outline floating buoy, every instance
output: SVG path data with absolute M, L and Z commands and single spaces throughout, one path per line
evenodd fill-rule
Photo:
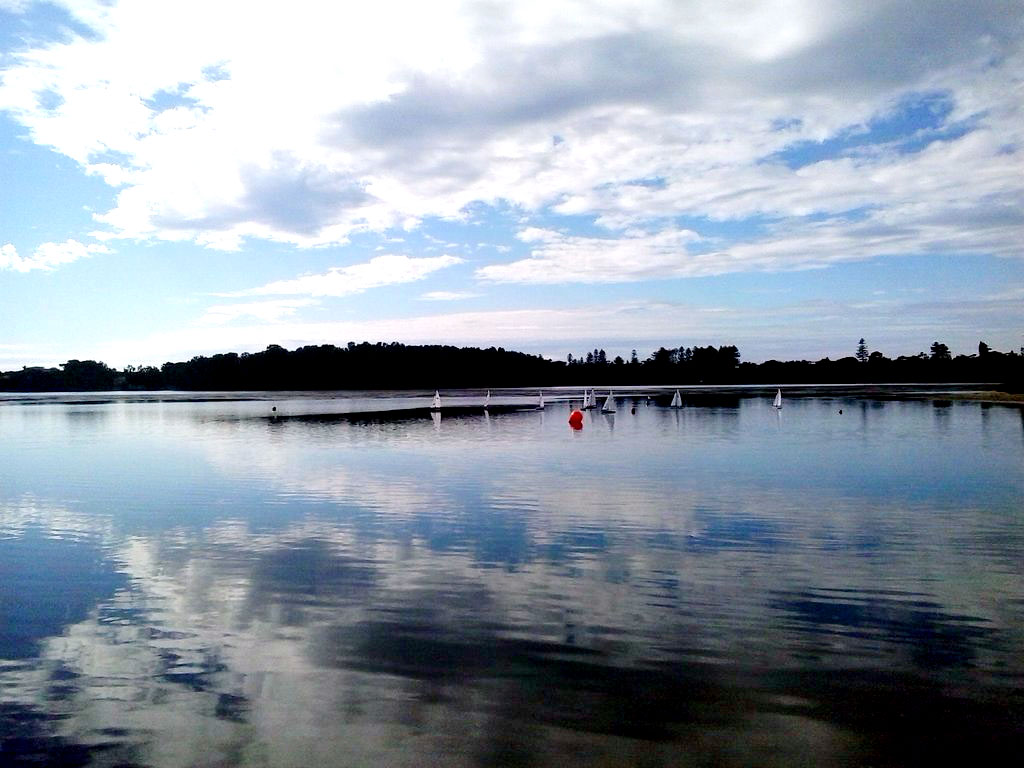
M 572 429 L 577 430 L 582 429 L 583 423 L 583 414 L 581 410 L 576 409 L 571 412 L 568 422 Z

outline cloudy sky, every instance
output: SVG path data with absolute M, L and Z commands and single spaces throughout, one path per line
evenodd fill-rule
M 114 365 L 155 364 L 220 351 L 368 340 L 507 346 L 559 358 L 601 345 L 614 355 L 666 345 L 737 344 L 745 360 L 851 355 L 860 336 L 888 355 L 917 353 L 938 339 L 967 354 L 982 340 L 1001 350 L 1024 344 L 1024 8 L 1018 0 L 772 0 L 392 2 L 0 1 L 0 369 L 94 357 Z

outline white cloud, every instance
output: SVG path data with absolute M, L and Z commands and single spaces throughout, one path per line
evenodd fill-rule
M 0 270 L 8 270 L 25 273 L 36 270 L 51 271 L 57 267 L 97 253 L 110 253 L 108 247 L 98 244 L 84 244 L 72 239 L 62 243 L 47 242 L 38 246 L 31 257 L 20 257 L 13 245 L 8 243 L 0 247 Z
M 20 268 L 24 261 L 18 254 L 14 245 L 8 243 L 0 247 L 0 269 L 10 269 L 20 271 L 27 271 Z
M 505 264 L 490 265 L 476 269 L 476 276 L 485 281 L 515 283 L 601 283 L 624 282 L 656 278 L 688 276 L 697 273 L 696 261 L 687 255 L 687 244 L 699 239 L 694 233 L 686 230 L 654 233 L 628 232 L 619 239 L 572 236 L 549 230 L 531 228 L 520 233 L 520 238 L 528 242 L 540 244 L 528 258 Z
M 622 282 L 647 279 L 714 275 L 744 271 L 786 271 L 895 254 L 985 254 L 1021 258 L 1021 233 L 1024 229 L 1024 191 L 1018 166 L 1001 150 L 1001 141 L 1014 134 L 1024 147 L 1024 130 L 1008 127 L 1003 132 L 982 128 L 954 141 L 939 141 L 917 153 L 902 155 L 889 148 L 863 157 L 822 161 L 792 172 L 777 163 L 714 170 L 684 185 L 625 185 L 596 189 L 579 210 L 603 210 L 604 223 L 619 230 L 604 237 L 570 236 L 535 227 L 524 228 L 517 237 L 534 247 L 527 259 L 481 267 L 475 273 L 482 280 L 521 283 Z M 625 228 L 633 221 L 679 214 L 703 215 L 722 220 L 768 216 L 760 234 L 733 242 L 698 241 L 693 233 L 665 231 L 652 235 Z M 971 168 L 969 180 L 949 170 L 960 165 Z
M 144 5 L 74 2 L 67 9 L 98 34 L 15 53 L 3 75 L 0 103 L 41 144 L 53 147 L 119 189 L 115 207 L 97 217 L 109 237 L 190 241 L 216 248 L 239 249 L 249 237 L 309 246 L 344 242 L 354 232 L 417 227 L 427 217 L 466 218 L 469 204 L 502 202 L 528 214 L 553 205 L 558 212 L 594 216 L 613 233 L 633 225 L 664 230 L 665 219 L 683 214 L 717 220 L 834 215 L 868 205 L 921 228 L 951 212 L 961 220 L 956 248 L 1013 250 L 969 213 L 1021 203 L 1021 182 L 1006 152 L 1024 145 L 1019 92 L 1022 73 L 1020 4 L 1001 0 L 860 4 L 782 0 L 753 4 L 715 1 L 530 2 L 482 5 L 471 2 L 340 4 L 290 3 L 285 24 L 274 6 L 155 0 Z M 768 159 L 794 142 L 825 139 L 864 127 L 915 91 L 945 93 L 954 109 L 945 122 L 973 117 L 976 133 L 936 142 L 923 153 L 885 151 L 793 169 Z M 639 266 L 638 242 L 624 246 L 624 280 L 646 273 L 678 274 L 676 262 Z M 724 256 L 718 270 L 742 266 Z
M 420 297 L 421 300 L 434 301 L 454 301 L 478 297 L 482 294 L 470 292 L 444 291 L 433 291 L 424 293 Z
M 199 323 L 212 324 L 223 324 L 231 322 L 239 318 L 247 317 L 270 323 L 277 322 L 286 317 L 294 315 L 298 309 L 318 304 L 315 299 L 286 299 L 244 303 L 215 305 L 208 307 Z
M 399 254 L 387 254 L 375 257 L 368 262 L 342 267 L 331 268 L 326 273 L 305 275 L 294 279 L 273 282 L 266 285 L 230 294 L 234 296 L 277 295 L 308 295 L 316 297 L 337 297 L 361 293 L 371 289 L 390 285 L 417 281 L 440 269 L 462 263 L 464 259 L 448 255 L 433 257 L 415 258 Z

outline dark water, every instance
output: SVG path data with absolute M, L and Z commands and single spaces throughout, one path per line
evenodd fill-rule
M 384 407 L 426 405 L 426 398 L 281 398 L 270 401 L 139 402 L 91 397 L 0 401 L 0 765 L 204 766 L 467 765 L 927 765 L 995 762 L 1024 748 L 1024 409 L 959 402 L 794 398 L 777 414 L 767 398 L 726 394 L 676 410 L 621 399 L 615 416 L 588 412 L 582 432 L 568 429 L 566 403 L 550 402 L 545 412 L 376 413 Z

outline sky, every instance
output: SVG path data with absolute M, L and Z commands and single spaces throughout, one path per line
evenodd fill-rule
M 1024 5 L 1017 0 L 758 0 L 516 0 L 348 3 L 160 0 L 0 0 L 0 371 L 91 358 L 119 367 L 188 359 L 195 355 L 364 340 L 502 346 L 560 359 L 601 346 L 612 356 L 679 346 L 736 344 L 744 360 L 835 358 L 853 354 L 860 338 L 890 357 L 924 351 L 937 339 L 959 354 L 974 353 L 980 340 L 1004 352 L 1024 345 Z

